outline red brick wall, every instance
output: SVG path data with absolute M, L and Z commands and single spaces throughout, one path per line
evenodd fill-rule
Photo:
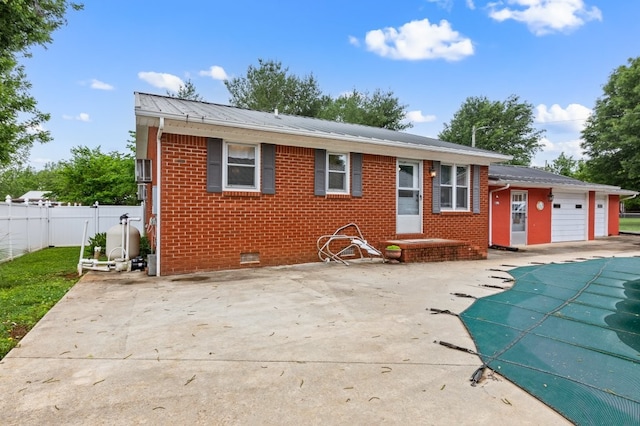
M 318 261 L 316 242 L 321 235 L 331 234 L 338 228 L 351 222 L 357 223 L 368 242 L 379 248 L 380 241 L 396 238 L 396 157 L 363 154 L 363 196 L 314 196 L 314 149 L 276 145 L 276 194 L 269 195 L 247 192 L 206 193 L 206 138 L 166 134 L 162 135 L 161 264 L 161 275 L 252 266 L 291 264 Z M 451 213 L 433 214 L 431 210 L 431 178 L 425 172 L 423 197 L 424 233 L 413 236 L 419 238 L 444 238 L 468 241 L 486 257 L 488 235 L 487 190 L 487 167 L 481 167 L 481 214 L 465 213 Z M 260 264 L 240 264 L 241 253 L 259 253 Z M 155 129 L 150 129 L 149 139 L 155 140 Z M 424 168 L 428 170 L 430 163 L 425 161 Z

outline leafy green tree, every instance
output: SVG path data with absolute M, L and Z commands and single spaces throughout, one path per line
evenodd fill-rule
M 137 186 L 135 180 L 135 162 L 134 157 L 131 153 L 125 154 L 115 151 L 104 154 L 99 147 L 92 149 L 82 146 L 72 148 L 72 159 L 68 161 L 60 161 L 59 166 L 59 176 L 50 189 L 54 198 L 58 201 L 84 204 L 89 205 L 97 201 L 101 204 L 112 205 L 137 205 Z
M 322 103 L 323 107 L 318 116 L 319 118 L 350 123 L 361 124 L 393 130 L 404 130 L 413 126 L 410 122 L 402 122 L 406 115 L 406 105 L 402 105 L 392 92 L 383 92 L 378 88 L 371 95 L 367 92 L 361 93 L 354 89 L 351 93 L 340 96 L 335 99 L 327 99 Z
M 273 111 L 277 108 L 280 113 L 312 117 L 317 115 L 321 105 L 321 92 L 315 77 L 311 75 L 301 78 L 290 74 L 288 67 L 283 68 L 281 62 L 277 61 L 258 59 L 258 67 L 250 65 L 245 76 L 225 80 L 224 83 L 230 94 L 229 102 L 234 106 L 262 111 Z
M 6 167 L 0 171 L 0 197 L 2 201 L 6 195 L 10 195 L 14 199 L 19 197 L 27 192 L 32 190 L 49 191 L 57 177 L 57 167 L 56 163 L 49 163 L 41 170 L 37 170 L 30 166 L 24 166 L 20 164 L 16 164 Z
M 193 84 L 191 80 L 187 80 L 184 85 L 182 85 L 176 93 L 169 91 L 166 92 L 168 96 L 181 99 L 196 101 L 204 101 L 204 98 L 198 94 L 194 84 Z
M 437 136 L 443 140 L 465 145 L 471 145 L 475 126 L 476 136 L 476 147 L 513 156 L 509 164 L 529 166 L 533 157 L 542 147 L 540 140 L 545 131 L 533 128 L 534 118 L 534 108 L 532 104 L 521 101 L 517 95 L 511 95 L 504 101 L 491 101 L 485 97 L 468 97 L 449 123 L 444 125 L 444 130 Z
M 567 156 L 563 152 L 550 164 L 545 164 L 544 170 L 553 173 L 565 176 L 571 177 L 575 177 L 575 173 L 577 172 L 579 162 L 572 157 L 574 156 Z
M 40 187 L 35 169 L 31 167 L 21 168 L 23 167 L 14 165 L 3 169 L 0 173 L 0 202 L 4 201 L 5 195 L 9 195 L 14 199 L 31 190 L 45 190 Z
M 24 66 L 19 64 L 20 58 L 30 56 L 29 49 L 35 45 L 45 46 L 52 42 L 52 32 L 66 23 L 65 14 L 69 7 L 78 10 L 83 6 L 63 0 L 0 0 L 0 165 L 23 160 L 34 142 L 47 142 L 51 140 L 50 134 L 42 128 L 42 124 L 49 119 L 49 115 L 38 110 L 36 99 L 29 94 L 31 85 L 27 79 Z
M 597 99 L 592 114 L 588 119 L 582 134 L 583 141 L 581 145 L 587 155 L 586 168 L 591 179 L 595 182 L 619 186 L 627 189 L 640 190 L 640 57 L 628 60 L 627 64 L 619 67 L 612 72 L 607 82 L 603 87 L 603 95 Z
M 402 130 L 412 127 L 412 123 L 402 122 L 406 114 L 406 106 L 401 104 L 391 91 L 385 92 L 378 89 L 371 94 L 367 92 L 360 92 L 354 89 L 351 93 L 334 98 L 321 92 L 317 81 L 313 75 L 302 78 L 289 73 L 289 69 L 282 66 L 281 62 L 277 61 L 259 59 L 257 68 L 250 64 L 246 75 L 225 81 L 226 86 L 231 95 L 229 101 L 234 106 L 256 110 L 272 112 L 277 108 L 280 113 L 312 117 L 344 122 L 360 124 L 396 130 Z

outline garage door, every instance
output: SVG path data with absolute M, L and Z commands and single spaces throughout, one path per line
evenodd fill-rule
M 606 222 L 606 196 L 597 195 L 595 201 L 595 225 L 594 229 L 595 237 L 603 237 L 608 235 L 607 231 Z
M 587 240 L 586 229 L 586 222 L 588 207 L 584 193 L 554 193 L 552 216 L 552 242 L 572 241 Z

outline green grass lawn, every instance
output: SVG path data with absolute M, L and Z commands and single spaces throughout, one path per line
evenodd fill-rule
M 0 264 L 0 360 L 4 357 L 19 341 L 60 299 L 78 280 L 77 268 L 79 248 L 72 247 L 49 248 L 26 254 L 12 261 Z
M 620 218 L 619 230 L 621 231 L 634 232 L 640 232 L 640 218 Z

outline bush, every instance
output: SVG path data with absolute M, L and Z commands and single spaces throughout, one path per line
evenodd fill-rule
M 151 253 L 152 253 L 150 242 L 147 236 L 141 236 L 140 241 L 140 252 L 139 256 L 140 256 L 146 259 L 147 255 Z
M 92 258 L 93 256 L 95 247 L 101 247 L 100 255 L 104 255 L 106 251 L 106 232 L 98 233 L 93 236 L 89 238 L 89 245 L 85 249 L 85 258 Z

